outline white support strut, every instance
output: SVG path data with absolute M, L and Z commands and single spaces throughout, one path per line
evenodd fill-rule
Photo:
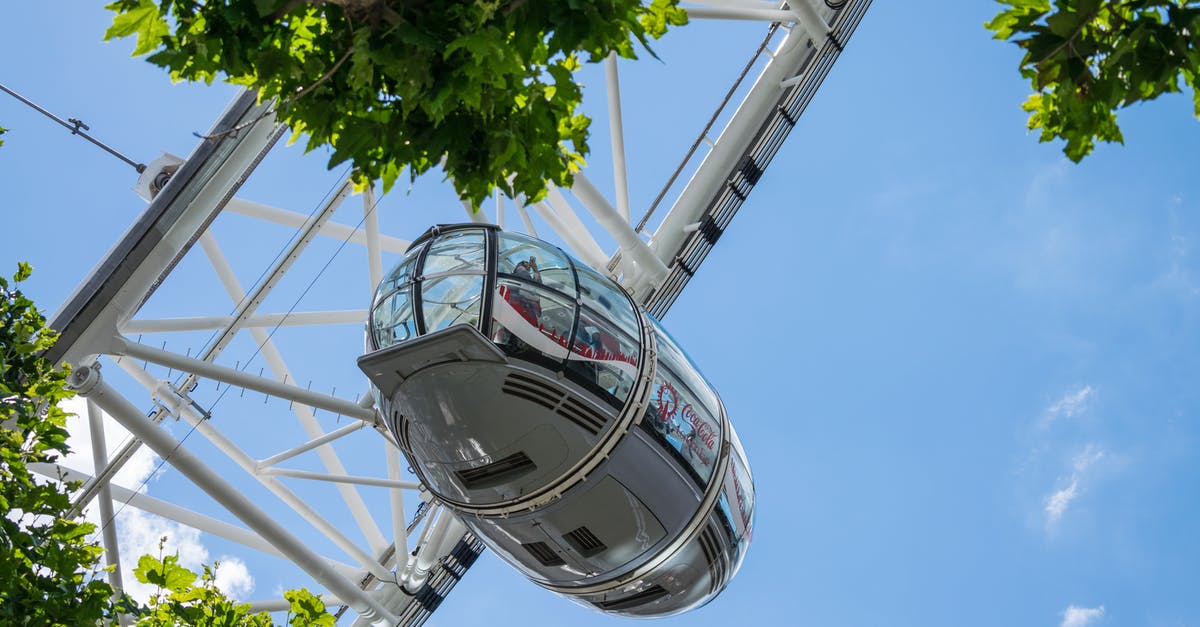
M 239 198 L 232 198 L 226 206 L 226 211 L 294 228 L 301 228 L 309 217 L 300 213 L 277 208 Z M 368 242 L 364 230 L 333 222 L 328 222 L 319 227 L 318 234 L 358 245 L 364 245 Z M 410 241 L 388 236 L 382 236 L 379 243 L 386 252 L 402 254 L 409 245 Z
M 93 400 L 131 433 L 234 515 L 278 549 L 290 560 L 337 596 L 347 602 L 356 612 L 394 625 L 398 619 L 374 598 L 329 566 L 325 560 L 225 480 L 215 471 L 185 448 L 172 436 L 146 419 L 142 412 L 101 379 L 98 369 L 93 366 L 83 366 L 72 372 L 70 383 L 80 394 Z
M 243 372 L 239 370 L 183 356 L 118 337 L 114 339 L 113 354 L 126 356 L 187 372 L 203 377 L 325 410 L 374 424 L 376 419 L 375 412 L 350 401 L 333 397 L 297 386 Z
M 219 450 L 270 491 L 284 503 L 376 577 L 387 580 L 390 576 L 386 568 L 356 545 L 339 529 L 322 516 L 305 500 L 299 497 L 276 478 L 257 473 L 259 466 L 252 458 L 174 391 L 171 385 L 164 381 L 155 381 L 148 372 L 124 360 L 119 365 L 149 390 L 167 411 L 188 423 Z
M 253 328 L 345 324 L 363 324 L 367 318 L 367 311 L 363 309 L 353 310 L 257 314 L 245 318 L 241 326 L 245 328 Z M 220 329 L 230 326 L 236 320 L 231 316 L 199 316 L 161 319 L 131 320 L 121 325 L 120 332 L 124 334 L 174 332 Z

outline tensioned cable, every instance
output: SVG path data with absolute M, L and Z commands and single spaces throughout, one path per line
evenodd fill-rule
M 665 196 L 671 188 L 693 156 L 742 82 L 764 51 L 780 25 L 780 22 L 773 22 L 763 40 L 710 118 L 685 156 L 644 215 L 635 229 L 636 232 L 641 232 Z
M 168 455 L 162 458 L 152 471 L 144 478 L 128 499 L 121 502 L 121 505 L 108 520 L 104 521 L 96 533 L 92 535 L 93 541 L 97 534 L 102 533 L 129 504 L 133 498 L 135 493 L 140 492 L 142 488 L 146 486 L 150 479 L 157 475 L 158 473 L 168 461 L 171 455 L 192 435 L 199 423 L 192 425 Z M 302 227 L 298 227 L 291 236 L 283 243 L 272 262 L 267 265 L 252 285 L 258 285 L 266 275 L 270 267 L 282 257 L 289 245 L 298 237 Z M 335 182 L 316 205 L 309 215 L 310 220 L 317 213 L 340 183 Z M 216 338 L 219 332 L 218 330 L 214 330 L 202 346 L 201 350 Z M 249 296 L 249 293 L 243 295 L 242 299 L 234 304 L 231 314 L 235 312 Z M 206 415 L 210 415 L 212 410 L 215 406 L 224 396 L 224 391 L 219 398 L 206 410 L 201 409 Z M 175 383 L 171 386 L 178 391 L 178 384 L 186 379 L 188 375 L 181 372 L 180 377 L 176 379 Z M 348 168 L 334 181 L 342 181 L 349 172 Z M 247 367 L 258 353 L 257 350 L 254 355 L 248 360 L 246 365 Z M 136 439 L 131 436 L 130 440 L 126 440 L 127 443 Z M 240 370 L 244 372 L 245 366 Z M 276 329 L 272 329 L 272 336 L 275 330 Z M 165 407 L 160 410 L 165 412 Z M 95 469 L 98 474 L 100 469 Z M 275 325 L 277 330 L 279 325 Z
M 89 141 L 124 162 L 134 167 L 139 174 L 143 173 L 146 169 L 146 165 L 133 160 L 93 137 L 86 132 L 90 127 L 80 119 L 72 118 L 64 120 L 1 83 L 0 89 L 30 107 L 71 131 L 71 135 L 77 135 Z
M 243 372 L 260 353 L 264 345 L 270 341 L 333 262 L 342 252 L 353 236 L 352 230 L 342 241 L 337 248 L 292 304 L 288 310 L 272 328 L 265 342 L 257 346 L 255 352 L 239 370 Z M 120 508 L 106 521 L 101 526 L 96 533 L 102 533 L 122 513 L 136 495 L 162 468 L 169 460 L 172 454 L 182 446 L 197 428 L 199 421 L 193 424 L 168 455 L 162 458 L 155 467 L 131 494 L 129 498 L 121 502 Z M 318 204 L 316 209 L 310 214 L 310 218 L 317 212 L 349 172 L 349 168 L 337 179 L 340 183 L 335 183 Z M 203 413 L 210 414 L 233 386 L 232 384 L 227 384 L 220 394 Z M 378 197 L 359 221 L 354 230 L 361 228 L 367 217 L 375 211 L 380 201 Z M 284 245 L 276 256 L 277 260 L 296 235 L 292 235 Z M 215 330 L 206 343 L 210 342 L 218 334 Z M 262 280 L 268 271 L 264 270 L 260 275 L 258 281 Z M 181 379 L 187 376 L 181 373 Z M 297 229 L 296 234 L 301 230 Z

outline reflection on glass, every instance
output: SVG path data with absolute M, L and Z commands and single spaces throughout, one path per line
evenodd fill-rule
M 578 276 L 580 297 L 583 304 L 613 321 L 627 334 L 632 337 L 638 337 L 638 317 L 633 305 L 625 294 L 610 280 L 576 261 L 576 269 Z
M 385 296 L 392 291 L 411 282 L 412 278 L 412 271 L 418 256 L 419 250 L 415 250 L 409 252 L 393 269 L 385 278 L 381 283 L 377 291 L 377 296 L 381 297 Z
M 752 538 L 754 518 L 754 491 L 752 479 L 744 455 L 740 455 L 734 450 L 730 457 L 730 464 L 723 481 L 722 493 L 718 502 L 721 515 L 725 517 L 727 526 L 733 535 L 737 549 L 732 569 L 737 570 Z
M 485 232 L 481 230 L 464 230 L 446 234 L 433 242 L 424 262 L 421 273 L 426 277 L 448 272 L 483 272 L 485 265 Z
M 541 355 L 556 361 L 566 358 L 568 353 L 568 340 L 574 317 L 574 305 L 561 295 L 528 283 L 500 278 L 493 304 L 494 331 L 493 338 L 494 342 L 511 355 Z
M 571 347 L 571 354 L 566 364 L 567 371 L 579 382 L 598 393 L 616 407 L 623 406 L 636 380 L 639 348 L 638 343 L 612 325 L 604 317 L 584 308 L 580 313 L 579 321 Z
M 381 349 L 409 339 L 416 336 L 416 330 L 413 314 L 409 285 L 405 285 L 399 289 L 383 296 L 379 301 L 372 314 L 372 324 L 373 334 L 376 346 Z
M 499 274 L 512 276 L 549 287 L 575 298 L 575 284 L 572 270 L 566 256 L 559 251 L 537 240 L 516 234 L 501 232 L 498 237 L 499 247 L 497 270 Z
M 660 361 L 651 394 L 650 403 L 645 420 L 651 428 L 665 440 L 692 470 L 701 485 L 707 485 L 719 456 L 723 436 L 719 414 L 712 414 L 682 381 Z
M 690 392 L 711 415 L 719 415 L 719 402 L 715 393 L 689 356 L 683 351 L 656 319 L 646 316 L 651 320 L 657 343 L 658 360 L 660 364 L 665 364 L 688 388 Z
M 483 285 L 483 277 L 479 275 L 449 275 L 422 281 L 422 307 L 426 332 L 428 333 L 454 325 L 465 324 L 477 326 L 479 320 Z

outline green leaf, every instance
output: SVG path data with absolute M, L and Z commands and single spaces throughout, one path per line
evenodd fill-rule
M 14 282 L 19 283 L 28 279 L 32 273 L 32 266 L 28 263 L 21 260 L 18 264 L 18 272 L 13 276 Z
M 160 45 L 160 40 L 171 31 L 167 23 L 160 14 L 158 6 L 151 0 L 141 0 L 134 8 L 124 8 L 125 3 L 114 3 L 105 7 L 118 12 L 109 29 L 105 32 L 104 39 L 109 40 L 137 34 L 137 43 L 132 55 L 140 56 L 152 51 Z

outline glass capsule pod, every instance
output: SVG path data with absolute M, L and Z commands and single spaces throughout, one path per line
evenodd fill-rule
M 755 491 L 746 456 L 716 392 L 673 338 L 614 282 L 549 243 L 484 224 L 436 226 L 417 239 L 377 288 L 368 323 L 367 353 L 358 362 L 378 390 L 380 412 L 421 481 L 500 557 L 538 584 L 605 613 L 644 617 L 677 614 L 714 599 L 738 570 L 752 535 Z

